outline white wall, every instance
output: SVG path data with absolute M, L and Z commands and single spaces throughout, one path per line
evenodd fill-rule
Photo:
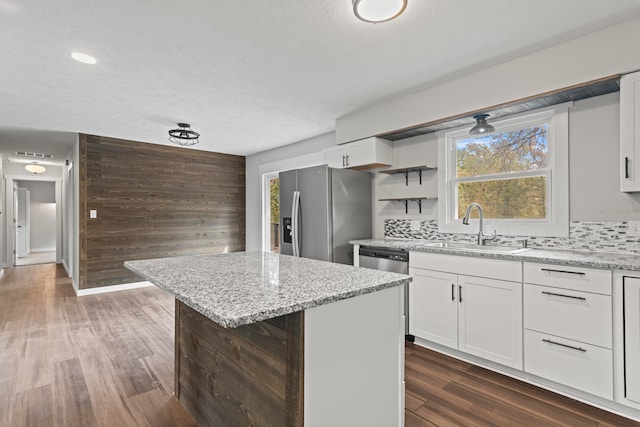
M 640 70 L 640 30 L 640 17 L 573 40 L 451 81 L 446 83 L 361 110 L 340 118 L 336 122 L 336 137 L 338 144 L 474 111 L 486 109 L 492 106 L 536 95 L 612 75 Z
M 246 158 L 246 250 L 261 250 L 262 228 L 261 219 L 262 213 L 261 198 L 262 182 L 262 174 L 315 165 L 324 163 L 321 151 L 325 148 L 335 145 L 335 133 L 328 133 L 297 143 L 251 155 Z
M 18 181 L 19 188 L 27 188 L 30 192 L 30 252 L 49 251 L 55 251 L 57 242 L 56 235 L 57 228 L 56 219 L 56 205 L 55 182 L 37 181 Z

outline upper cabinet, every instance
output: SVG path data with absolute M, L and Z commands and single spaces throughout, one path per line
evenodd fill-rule
M 621 178 L 620 182 L 622 192 L 635 192 L 640 191 L 640 72 L 621 76 L 620 87 L 620 132 Z
M 372 137 L 329 148 L 324 150 L 325 163 L 330 167 L 339 168 L 368 169 L 392 165 L 392 142 L 376 137 Z

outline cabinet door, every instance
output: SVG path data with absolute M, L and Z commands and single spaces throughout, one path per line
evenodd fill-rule
M 459 291 L 459 350 L 499 363 L 518 369 L 522 369 L 522 283 L 512 282 L 460 275 L 458 279 Z
M 335 168 L 342 168 L 346 167 L 346 149 L 342 146 L 336 146 L 324 150 L 325 163 L 330 167 Z
M 621 166 L 620 183 L 622 192 L 631 192 L 640 191 L 640 72 L 622 76 L 620 84 L 620 145 Z
M 457 318 L 457 276 L 453 274 L 413 268 L 409 271 L 414 278 L 409 287 L 410 292 L 409 299 L 409 330 L 412 335 L 452 348 L 457 348 L 458 323 Z
M 372 164 L 377 162 L 376 155 L 376 138 L 370 138 L 363 140 L 354 142 L 347 145 L 347 167 L 355 167 L 363 165 Z
M 624 279 L 624 310 L 625 360 L 626 388 L 625 397 L 630 400 L 640 403 L 640 279 L 628 277 Z

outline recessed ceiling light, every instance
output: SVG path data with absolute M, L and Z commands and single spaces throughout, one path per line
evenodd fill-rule
M 85 54 L 77 52 L 74 52 L 70 54 L 72 58 L 77 61 L 86 64 L 96 64 L 97 60 L 92 56 Z

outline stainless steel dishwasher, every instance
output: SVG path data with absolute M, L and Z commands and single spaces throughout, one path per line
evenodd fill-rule
M 391 249 L 375 247 L 368 247 L 364 246 L 359 248 L 359 266 L 361 267 L 393 272 L 404 274 L 408 274 L 408 268 L 409 252 L 399 249 Z M 409 290 L 408 285 L 404 285 L 404 296 L 403 313 L 405 317 L 405 335 L 410 341 L 413 337 L 409 333 Z

